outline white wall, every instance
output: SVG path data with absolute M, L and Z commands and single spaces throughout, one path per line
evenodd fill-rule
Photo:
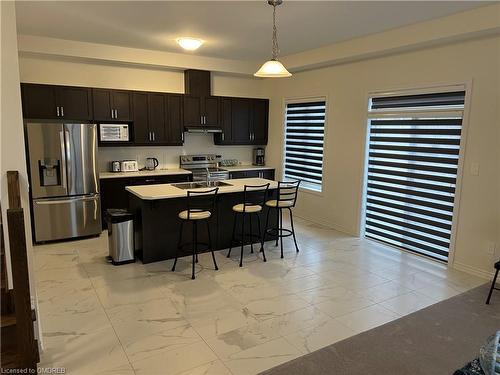
M 184 93 L 184 76 L 182 71 L 176 71 L 161 69 L 151 69 L 106 63 L 101 64 L 53 58 L 28 57 L 20 55 L 20 67 L 21 81 L 26 82 L 125 89 L 180 93 Z M 108 169 L 108 165 L 110 160 L 137 159 L 142 166 L 146 157 L 155 157 L 159 159 L 161 168 L 178 167 L 178 156 L 184 154 L 203 153 L 207 152 L 220 154 L 227 159 L 237 159 L 246 164 L 251 163 L 253 146 L 214 146 L 213 135 L 185 134 L 185 144 L 181 147 L 164 146 L 152 147 L 129 147 L 125 148 L 99 147 L 99 167 L 101 171 Z M 264 97 L 261 81 L 251 78 L 246 78 L 221 74 L 212 74 L 212 94 L 221 96 Z
M 465 154 L 465 160 L 459 211 L 454 264 L 458 268 L 485 275 L 492 271 L 493 257 L 485 251 L 490 241 L 500 245 L 500 132 L 499 101 L 500 83 L 500 37 L 496 36 L 431 48 L 379 58 L 298 73 L 290 79 L 267 81 L 267 90 L 271 95 L 270 112 L 271 126 L 267 157 L 271 165 L 281 165 L 283 134 L 283 99 L 292 97 L 327 95 L 328 99 L 324 191 L 322 195 L 303 193 L 298 203 L 297 214 L 307 218 L 353 234 L 359 234 L 366 132 L 367 128 L 367 96 L 369 92 L 388 89 L 423 87 L 439 84 L 472 82 L 469 126 Z M 472 163 L 480 163 L 480 176 L 473 176 L 470 172 Z
M 33 251 L 31 241 L 30 212 L 28 189 L 28 180 L 24 146 L 24 140 L 21 102 L 17 44 L 17 38 L 15 10 L 14 2 L 2 1 L 0 5 L 1 13 L 1 93 L 0 108 L 1 150 L 0 155 L 1 167 L 0 181 L 1 185 L 2 220 L 4 227 L 6 254 L 6 260 L 8 271 L 8 280 L 9 288 L 12 288 L 12 278 L 10 264 L 10 252 L 6 212 L 8 207 L 8 197 L 6 171 L 19 171 L 21 202 L 24 213 L 25 230 L 27 240 L 28 262 L 32 303 L 36 307 L 36 291 L 34 287 L 34 279 L 32 274 L 33 264 Z M 39 328 L 39 318 L 34 325 Z M 40 339 L 40 331 L 35 328 Z

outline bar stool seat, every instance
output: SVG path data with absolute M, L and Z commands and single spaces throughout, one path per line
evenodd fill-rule
M 240 204 L 234 205 L 232 209 L 236 212 L 241 213 L 245 212 L 250 213 L 256 213 L 262 211 L 262 206 L 258 205 L 246 205 L 242 203 Z
M 279 202 L 276 200 L 268 200 L 270 201 L 266 201 L 266 206 L 271 207 L 277 207 L 277 206 L 286 208 L 287 207 L 291 207 L 293 206 L 295 202 L 293 201 L 279 201 Z
M 211 212 L 209 211 L 196 211 L 192 210 L 188 211 L 189 210 L 183 210 L 185 211 L 181 211 L 178 215 L 179 218 L 183 220 L 200 220 L 207 219 L 211 217 Z

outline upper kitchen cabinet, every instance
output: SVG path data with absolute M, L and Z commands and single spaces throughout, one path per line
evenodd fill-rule
M 183 139 L 183 120 L 182 95 L 174 94 L 149 93 L 136 92 L 132 94 L 133 110 L 134 136 L 134 144 L 139 145 L 182 145 Z
M 184 126 L 189 127 L 205 127 L 218 126 L 220 125 L 219 116 L 219 112 L 220 98 L 213 96 L 205 96 L 205 97 L 189 95 L 185 95 L 183 104 L 184 108 Z
M 31 84 L 24 83 L 21 85 L 22 93 L 23 114 L 24 118 L 39 119 L 57 119 L 80 120 L 91 120 L 93 117 L 92 111 L 91 92 L 90 88 L 80 87 L 62 86 Z
M 268 99 L 233 98 L 226 97 L 221 99 L 221 125 L 224 132 L 214 135 L 214 143 L 220 145 L 262 145 L 267 144 L 268 132 Z
M 94 119 L 98 121 L 111 121 L 115 120 L 122 121 L 132 121 L 132 115 L 131 94 L 129 91 L 104 89 L 92 89 L 93 101 Z
M 269 105 L 269 99 L 252 99 L 252 121 L 251 130 L 252 144 L 259 145 L 263 145 L 267 144 L 268 140 L 268 127 Z

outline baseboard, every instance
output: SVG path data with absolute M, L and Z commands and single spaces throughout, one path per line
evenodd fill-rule
M 492 280 L 494 273 L 493 271 L 489 272 L 475 267 L 458 262 L 454 262 L 452 266 L 454 269 L 465 272 L 472 275 L 489 280 Z
M 301 215 L 299 211 L 296 214 L 295 210 L 293 215 L 300 218 L 325 227 L 331 229 L 356 237 L 359 237 L 359 235 L 351 230 L 339 225 L 332 223 L 325 219 L 318 219 L 317 217 L 313 218 L 310 218 L 304 215 Z

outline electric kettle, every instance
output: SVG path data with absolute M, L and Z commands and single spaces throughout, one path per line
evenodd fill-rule
M 154 158 L 146 158 L 145 167 L 146 170 L 154 170 L 157 166 L 158 168 L 159 163 L 158 159 Z

